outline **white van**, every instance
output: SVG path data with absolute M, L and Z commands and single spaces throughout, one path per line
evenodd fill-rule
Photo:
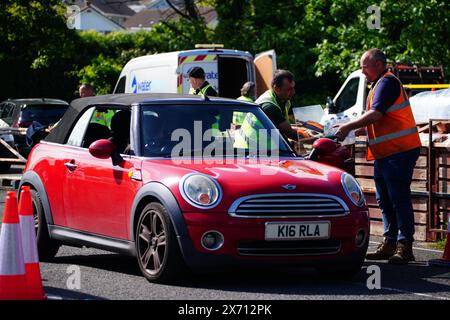
M 248 52 L 233 50 L 213 48 L 214 49 L 200 49 L 157 54 L 138 57 L 131 60 L 124 66 L 113 93 L 171 93 L 188 94 L 190 87 L 187 74 L 191 67 L 196 66 L 202 67 L 205 71 L 207 81 L 214 87 L 221 97 L 236 98 L 240 96 L 240 89 L 245 82 L 252 81 L 256 83 L 257 97 L 269 88 L 276 66 L 276 55 L 274 49 L 254 56 Z
M 322 119 L 321 123 L 323 123 L 330 118 L 337 115 L 342 116 L 346 115 L 351 119 L 361 116 L 365 111 L 366 98 L 369 90 L 367 81 L 361 70 L 356 70 L 349 75 L 332 101 L 327 101 L 327 107 L 325 110 L 325 115 Z
M 360 69 L 351 73 L 347 78 L 332 101 L 327 101 L 327 108 L 324 110 L 325 114 L 321 121 L 322 124 L 332 117 L 347 115 L 351 119 L 361 116 L 366 111 L 366 100 L 369 90 L 369 84 L 366 78 Z M 409 88 L 413 94 L 424 90 L 435 89 L 445 89 L 450 87 L 450 85 L 444 83 L 443 71 L 442 67 L 420 67 L 398 66 L 389 68 L 399 77 L 405 88 Z M 415 118 L 419 116 L 415 111 L 416 109 L 412 105 Z

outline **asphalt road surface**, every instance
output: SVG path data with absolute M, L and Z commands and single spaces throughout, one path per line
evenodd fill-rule
M 416 261 L 406 266 L 393 266 L 384 262 L 367 261 L 362 271 L 352 281 L 334 281 L 321 278 L 313 269 L 299 269 L 295 268 L 250 270 L 235 269 L 224 272 L 191 275 L 176 285 L 165 285 L 149 283 L 141 275 L 135 259 L 95 249 L 62 246 L 53 262 L 49 263 L 41 263 L 41 273 L 45 290 L 51 299 L 84 299 L 163 300 L 308 300 L 334 299 L 353 300 L 430 299 L 437 300 L 450 300 L 450 268 L 428 266 L 427 260 L 442 257 L 442 252 L 423 248 L 423 244 L 417 243 L 415 249 Z M 374 284 L 373 271 L 366 273 L 374 265 L 380 268 L 380 289 L 369 289 L 367 283 Z M 380 238 L 372 237 L 370 249 L 375 247 Z M 0 203 L 0 218 L 3 214 L 3 203 Z M 5 201 L 2 193 L 0 201 Z

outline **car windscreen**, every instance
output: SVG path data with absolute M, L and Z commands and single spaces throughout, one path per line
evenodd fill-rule
M 68 107 L 68 105 L 58 104 L 37 104 L 35 105 L 29 105 L 22 109 L 21 114 L 21 122 L 25 124 L 25 122 L 30 124 L 34 121 L 36 121 L 43 125 L 47 125 L 56 123 L 61 119 Z
M 206 105 L 147 105 L 141 107 L 141 147 L 143 155 L 147 157 L 165 157 L 169 158 L 186 157 L 230 156 L 235 157 L 259 157 L 279 155 L 284 156 L 293 156 L 293 151 L 281 136 L 278 131 L 260 108 L 240 105 L 222 105 L 210 104 Z

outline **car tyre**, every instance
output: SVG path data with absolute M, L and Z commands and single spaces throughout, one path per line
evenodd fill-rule
M 170 217 L 165 207 L 159 203 L 155 202 L 146 205 L 141 212 L 138 221 L 136 228 L 135 239 L 137 258 L 139 267 L 145 278 L 151 282 L 164 283 L 168 283 L 180 278 L 187 271 Z
M 31 193 L 34 215 L 38 253 L 39 257 L 41 261 L 49 261 L 53 259 L 56 255 L 61 245 L 59 242 L 50 238 L 47 222 L 45 216 L 41 199 L 37 191 L 31 188 Z

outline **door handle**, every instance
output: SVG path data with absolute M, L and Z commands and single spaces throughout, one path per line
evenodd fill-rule
M 64 165 L 67 167 L 69 171 L 74 171 L 77 167 L 76 163 L 75 165 L 71 160 L 70 162 L 66 162 Z

